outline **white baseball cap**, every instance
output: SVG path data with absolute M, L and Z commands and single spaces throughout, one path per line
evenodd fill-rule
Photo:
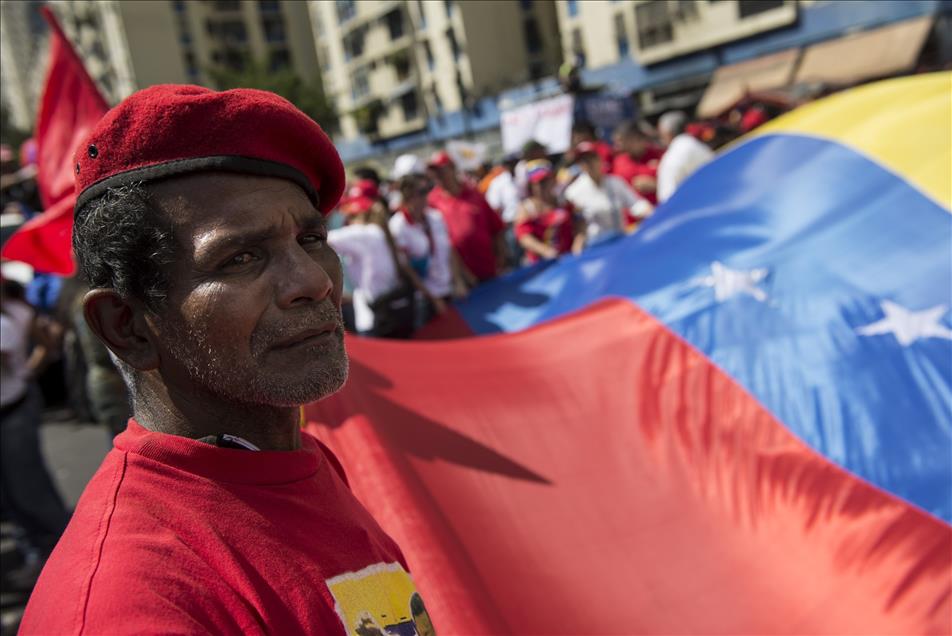
M 411 174 L 421 175 L 425 173 L 426 168 L 422 159 L 415 155 L 411 154 L 405 154 L 398 157 L 395 161 L 391 176 L 394 181 Z

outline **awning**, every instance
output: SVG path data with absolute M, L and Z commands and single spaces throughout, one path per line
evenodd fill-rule
M 782 87 L 790 83 L 799 53 L 799 49 L 791 49 L 727 66 L 720 67 L 714 74 L 697 108 L 697 116 L 704 118 L 720 115 L 748 94 L 765 91 Z
M 835 85 L 850 85 L 866 80 L 910 71 L 914 68 L 933 24 L 934 16 L 923 16 L 880 28 L 813 45 L 806 50 L 796 75 L 795 83 L 824 82 Z

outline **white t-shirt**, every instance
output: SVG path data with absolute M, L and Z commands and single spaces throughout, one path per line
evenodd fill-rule
M 512 223 L 515 218 L 520 200 L 519 187 L 511 174 L 507 171 L 503 171 L 491 181 L 486 193 L 486 199 L 489 205 L 500 214 L 503 220 L 508 223 Z
M 345 226 L 328 232 L 328 242 L 346 263 L 348 277 L 354 286 L 353 295 L 356 329 L 361 332 L 369 331 L 374 326 L 374 315 L 369 303 L 396 288 L 399 282 L 399 278 L 395 263 L 382 228 L 373 224 Z
M 5 300 L 3 309 L 0 313 L 0 350 L 3 354 L 3 361 L 0 365 L 0 408 L 14 403 L 26 393 L 29 380 L 29 370 L 27 366 L 31 324 L 33 317 L 33 310 L 24 303 L 12 300 Z
M 585 220 L 587 240 L 590 244 L 609 237 L 623 231 L 625 223 L 624 214 L 627 209 L 639 216 L 643 215 L 639 205 L 640 199 L 622 179 L 613 175 L 604 175 L 599 186 L 588 174 L 583 172 L 565 189 L 565 197 Z
M 423 281 L 426 288 L 434 297 L 445 297 L 450 295 L 452 290 L 452 270 L 451 266 L 452 248 L 450 237 L 441 213 L 428 207 L 425 212 L 434 244 L 431 252 L 430 242 L 423 224 L 409 222 L 403 213 L 397 212 L 389 219 L 389 228 L 396 244 L 413 260 L 429 256 L 426 276 Z
M 659 202 L 663 202 L 672 196 L 678 186 L 702 165 L 711 159 L 714 155 L 713 151 L 706 145 L 691 135 L 683 132 L 672 140 L 659 163 L 657 178 L 657 194 Z

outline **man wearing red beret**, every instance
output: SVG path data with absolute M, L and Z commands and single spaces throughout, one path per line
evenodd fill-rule
M 38 581 L 21 623 L 22 634 L 116 634 L 137 633 L 292 634 L 413 633 L 422 605 L 401 552 L 350 492 L 343 469 L 329 449 L 299 428 L 299 405 L 326 397 L 340 388 L 348 375 L 340 312 L 341 272 L 338 257 L 327 244 L 323 217 L 339 200 L 345 179 L 339 156 L 322 129 L 285 100 L 267 92 L 244 89 L 216 92 L 194 86 L 156 86 L 132 95 L 102 119 L 75 157 L 77 193 L 73 244 L 79 269 L 91 289 L 85 299 L 85 320 L 110 351 L 129 388 L 134 415 L 84 492 L 70 523 Z

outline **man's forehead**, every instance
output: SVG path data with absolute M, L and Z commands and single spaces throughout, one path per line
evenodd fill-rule
M 177 177 L 149 185 L 155 202 L 176 225 L 246 224 L 257 215 L 264 217 L 278 209 L 285 210 L 291 208 L 303 214 L 320 216 L 303 190 L 293 182 L 279 178 L 227 173 L 208 172 Z

